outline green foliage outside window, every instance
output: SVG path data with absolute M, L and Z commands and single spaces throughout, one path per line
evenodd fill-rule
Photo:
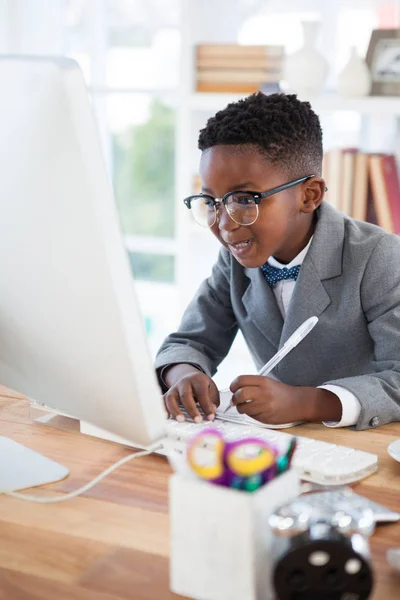
M 146 281 L 153 281 L 171 283 L 174 281 L 174 257 L 170 255 L 161 255 L 131 252 L 129 255 L 132 269 L 135 279 Z
M 126 235 L 142 235 L 172 237 L 174 232 L 174 111 L 155 99 L 151 103 L 149 119 L 146 123 L 132 127 L 122 134 L 113 136 L 114 176 L 114 186 L 123 230 Z

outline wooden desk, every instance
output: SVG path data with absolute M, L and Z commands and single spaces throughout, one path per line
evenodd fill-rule
M 44 505 L 23 502 L 0 495 L 0 600 L 157 600 L 179 598 L 169 591 L 168 576 L 169 537 L 167 484 L 171 470 L 165 458 L 153 455 L 125 464 L 83 496 L 64 503 Z M 105 468 L 128 453 L 128 449 L 100 440 L 81 435 L 78 431 L 64 431 L 31 423 L 27 401 L 0 387 L 0 433 L 32 448 L 69 467 L 71 474 L 66 480 L 45 487 L 54 494 L 69 492 L 84 484 Z M 387 455 L 386 448 L 390 442 L 400 437 L 400 422 L 365 432 L 330 429 L 317 425 L 306 425 L 295 430 L 302 435 L 338 443 L 377 453 L 380 460 L 380 471 L 355 486 L 356 491 L 393 509 L 400 509 L 400 465 Z M 400 576 L 389 567 L 385 559 L 386 550 L 392 546 L 400 546 L 400 524 L 379 527 L 370 542 L 376 577 L 374 600 L 393 600 L 400 596 Z

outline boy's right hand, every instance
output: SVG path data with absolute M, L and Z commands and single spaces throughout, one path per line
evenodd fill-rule
M 216 410 L 219 405 L 219 392 L 215 383 L 208 375 L 189 365 L 176 365 L 168 370 L 165 376 L 166 382 L 170 387 L 164 395 L 164 400 L 167 410 L 171 416 L 181 423 L 186 419 L 181 410 L 182 406 L 191 418 L 197 423 L 201 422 L 204 415 L 207 420 L 212 421 L 215 417 Z M 186 370 L 181 368 L 186 366 Z

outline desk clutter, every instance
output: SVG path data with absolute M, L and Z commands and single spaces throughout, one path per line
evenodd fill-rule
M 197 434 L 189 443 L 187 457 L 188 463 L 194 474 L 203 479 L 212 483 L 250 492 L 255 491 L 285 471 L 289 469 L 296 445 L 296 437 L 290 440 L 287 451 L 283 454 L 279 455 L 278 449 L 271 444 L 259 438 L 249 437 L 235 441 L 227 441 L 219 429 L 211 428 Z
M 341 600 L 346 597 L 361 600 L 369 598 L 373 585 L 373 573 L 370 559 L 368 538 L 373 533 L 375 524 L 373 512 L 367 508 L 363 508 L 345 499 L 333 506 L 327 508 L 313 504 L 311 493 L 310 498 L 303 496 L 277 509 L 269 518 L 269 525 L 278 539 L 273 548 L 274 563 L 273 574 L 273 586 L 277 595 L 280 600 L 307 600 L 322 598 L 329 600 Z
M 186 461 L 170 479 L 169 495 L 171 538 L 170 569 L 170 583 L 172 592 L 201 600 L 252 600 L 273 598 L 271 549 L 273 535 L 267 519 L 274 509 L 283 503 L 296 498 L 299 492 L 299 479 L 295 471 L 290 468 L 290 451 L 279 453 L 274 446 L 251 438 L 241 440 L 238 444 L 228 442 L 219 431 L 211 428 L 192 438 L 188 445 Z M 213 448 L 205 447 L 205 437 L 214 441 Z
M 318 484 L 337 486 L 354 482 L 369 476 L 378 469 L 378 456 L 375 454 L 302 436 L 296 436 L 297 445 L 292 462 L 292 467 L 297 471 L 299 478 Z M 221 432 L 226 440 L 235 440 L 253 437 L 262 440 L 284 452 L 293 436 L 287 432 L 269 429 L 262 424 L 255 425 L 245 422 L 242 415 L 236 416 L 230 412 L 221 414 L 220 409 L 224 410 L 223 404 L 217 411 L 217 417 L 213 423 L 213 427 Z M 185 451 L 188 442 L 201 431 L 209 429 L 209 422 L 197 423 L 191 422 L 188 418 L 183 424 L 169 418 L 166 424 L 168 438 L 170 442 L 169 455 L 171 461 L 175 453 L 178 457 Z M 207 446 L 208 437 L 204 437 L 204 442 Z
M 369 554 L 369 537 L 374 530 L 377 519 L 367 500 L 360 502 L 360 496 L 345 488 L 339 493 L 330 493 L 329 500 L 315 502 L 315 496 L 324 492 L 301 495 L 299 476 L 291 466 L 297 440 L 291 439 L 284 453 L 269 442 L 250 437 L 234 441 L 226 439 L 219 429 L 208 427 L 190 439 L 183 462 L 170 479 L 171 551 L 170 578 L 172 592 L 200 600 L 296 600 L 318 598 L 363 600 L 369 598 L 373 587 L 373 570 Z

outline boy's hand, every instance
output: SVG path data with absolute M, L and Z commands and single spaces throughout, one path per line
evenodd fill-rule
M 296 421 L 340 421 L 342 412 L 342 406 L 338 397 L 330 391 L 318 388 L 295 386 L 288 385 L 265 376 L 251 375 L 238 376 L 232 383 L 230 389 L 233 394 L 231 402 L 236 406 L 239 413 L 247 415 L 263 423 L 280 424 Z
M 185 375 L 171 386 L 169 390 L 164 395 L 164 399 L 167 410 L 177 421 L 184 421 L 185 417 L 180 408 L 182 405 L 193 420 L 198 423 L 203 420 L 202 413 L 205 415 L 206 419 L 210 421 L 215 418 L 216 409 L 219 405 L 219 391 L 214 381 L 204 373 L 196 370 Z

